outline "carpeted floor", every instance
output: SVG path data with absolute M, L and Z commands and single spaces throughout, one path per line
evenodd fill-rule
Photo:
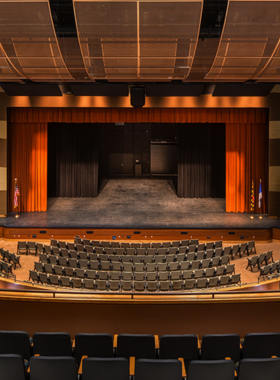
M 258 281 L 259 272 L 256 268 L 253 273 L 249 270 L 246 270 L 247 262 L 247 258 L 245 257 L 240 258 L 236 258 L 230 262 L 235 264 L 235 273 L 241 273 L 241 277 L 242 283 L 254 283 Z M 20 281 L 24 280 L 28 280 L 29 274 L 29 270 L 34 268 L 34 261 L 39 261 L 39 257 L 31 255 L 29 256 L 22 255 L 20 260 L 21 266 L 14 270 L 14 274 L 16 275 L 16 279 Z M 273 254 L 274 260 L 280 260 L 280 243 L 276 242 L 272 242 L 270 243 L 256 243 L 257 254 L 268 251 L 269 250 L 273 250 Z M 17 249 L 17 242 L 0 240 L 0 247 L 7 249 L 11 252 L 16 253 Z M 42 241 L 43 244 L 49 244 L 49 241 Z M 225 243 L 224 246 L 233 245 Z
M 99 228 L 197 228 L 203 229 L 214 228 L 265 228 L 280 227 L 280 219 L 269 219 L 265 214 L 261 220 L 257 218 L 251 219 L 247 213 L 225 213 L 225 199 L 214 199 L 210 198 L 196 199 L 185 199 L 177 197 L 172 180 L 162 179 L 151 179 L 121 178 L 117 179 L 104 180 L 101 187 L 99 196 L 95 198 L 49 198 L 48 203 L 48 208 L 47 212 L 22 213 L 18 219 L 14 218 L 14 214 L 10 213 L 8 217 L 0 219 L 0 225 L 8 227 L 27 227 L 46 228 L 50 227 Z

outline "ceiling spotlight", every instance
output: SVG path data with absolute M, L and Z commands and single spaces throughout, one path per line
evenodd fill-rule
M 254 216 L 252 215 L 251 214 L 250 219 L 254 219 Z
M 260 215 L 259 218 L 260 219 L 262 219 L 264 217 Z

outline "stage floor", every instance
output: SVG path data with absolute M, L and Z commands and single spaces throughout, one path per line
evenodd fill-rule
M 263 219 L 256 218 L 251 220 L 248 213 L 225 213 L 225 199 L 206 198 L 202 199 L 185 199 L 177 197 L 172 180 L 157 178 L 151 179 L 121 178 L 104 180 L 98 198 L 48 198 L 48 212 L 21 213 L 17 220 L 11 212 L 6 218 L 0 218 L 0 225 L 8 227 L 70 228 L 157 228 L 170 229 L 185 228 L 211 229 L 224 228 L 256 228 L 265 229 L 275 227 L 280 227 L 280 219 L 268 219 L 267 215 L 263 215 Z

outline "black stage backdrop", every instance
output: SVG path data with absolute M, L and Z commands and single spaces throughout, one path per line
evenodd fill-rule
M 73 123 L 69 124 L 65 123 L 50 123 L 48 126 L 48 197 L 96 197 L 98 194 L 98 124 Z
M 195 123 L 193 124 L 183 124 L 179 126 L 179 153 L 178 176 L 178 197 L 187 198 L 225 198 L 225 124 L 207 124 Z

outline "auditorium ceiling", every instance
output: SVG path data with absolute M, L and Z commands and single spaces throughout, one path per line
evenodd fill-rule
M 147 85 L 152 93 L 151 83 L 177 85 L 184 85 L 184 89 L 190 88 L 193 94 L 210 93 L 216 96 L 226 95 L 226 89 L 222 84 L 254 84 L 253 93 L 259 90 L 266 96 L 279 81 L 280 75 L 280 0 L 179 0 L 175 1 L 141 0 L 106 1 L 82 0 L 0 0 L 0 83 L 7 93 L 13 88 L 10 84 L 55 84 L 62 93 L 80 93 L 81 85 L 98 84 L 105 84 Z

